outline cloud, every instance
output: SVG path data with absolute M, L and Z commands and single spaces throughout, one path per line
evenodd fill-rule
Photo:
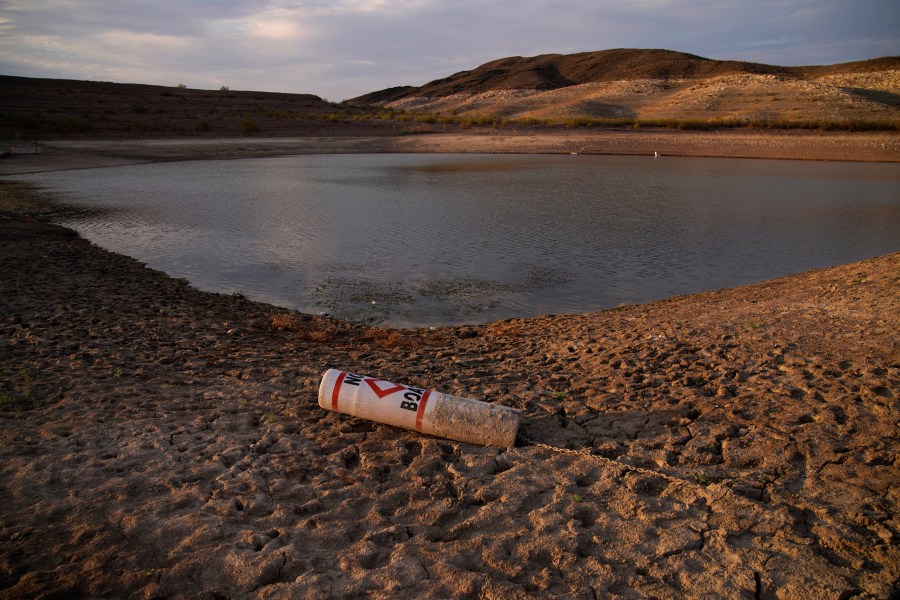
M 802 42 L 805 38 L 794 38 L 782 36 L 782 37 L 775 39 L 759 39 L 753 40 L 739 44 L 741 46 L 751 48 L 755 48 L 769 46 L 783 46 Z
M 325 0 L 11 0 L 0 0 L 0 72 L 33 76 L 96 78 L 174 85 L 179 82 L 198 87 L 228 85 L 235 89 L 259 89 L 315 93 L 339 100 L 394 85 L 416 85 L 505 56 L 576 52 L 618 47 L 668 48 L 720 59 L 735 59 L 782 64 L 817 64 L 848 61 L 900 53 L 900 4 L 893 0 L 685 0 Z

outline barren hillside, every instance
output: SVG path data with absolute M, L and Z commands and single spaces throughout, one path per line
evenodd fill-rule
M 816 127 L 847 124 L 852 128 L 900 129 L 900 56 L 836 65 L 805 67 L 785 67 L 733 61 L 721 61 L 665 50 L 610 50 L 576 54 L 505 58 L 417 87 L 392 87 L 334 105 L 314 95 L 248 91 L 191 89 L 184 87 L 0 76 L 0 141 L 12 142 L 55 139 L 276 137 L 385 135 L 447 131 L 476 124 L 493 126 L 507 118 L 520 125 L 594 124 L 596 119 L 620 119 L 643 125 L 718 127 L 722 125 L 753 126 Z
M 843 120 L 900 122 L 900 56 L 836 65 L 809 67 L 787 67 L 732 61 L 718 61 L 666 50 L 610 50 L 569 55 L 552 54 L 533 57 L 512 57 L 489 62 L 473 70 L 461 72 L 417 88 L 397 87 L 370 94 L 350 101 L 357 104 L 371 103 L 396 109 L 451 114 L 462 117 L 489 114 L 512 118 L 565 118 L 580 117 L 648 119 L 727 119 L 761 121 Z
M 337 135 L 347 128 L 338 117 L 347 113 L 347 107 L 339 107 L 314 95 L 249 91 L 193 89 L 178 85 L 166 86 L 4 76 L 0 74 L 0 140 L 78 138 L 207 137 L 267 135 Z

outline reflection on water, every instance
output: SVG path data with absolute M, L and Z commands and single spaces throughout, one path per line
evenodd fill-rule
M 27 178 L 66 194 L 72 202 L 91 207 L 113 207 L 117 210 L 67 222 L 97 244 L 134 257 L 207 290 L 243 293 L 249 297 L 309 312 L 402 325 L 474 322 L 552 312 L 582 312 L 715 288 L 727 287 L 898 250 L 900 235 L 900 165 L 721 159 L 569 156 L 419 155 L 331 155 L 158 164 L 31 175 Z
M 430 173 L 468 173 L 485 172 L 508 171 L 515 169 L 525 169 L 529 168 L 529 164 L 520 160 L 516 160 L 516 156 L 509 160 L 505 160 L 499 157 L 491 157 L 491 160 L 472 162 L 468 161 L 460 162 L 435 163 L 410 165 L 403 167 L 395 167 L 399 170 L 406 170 L 411 172 Z

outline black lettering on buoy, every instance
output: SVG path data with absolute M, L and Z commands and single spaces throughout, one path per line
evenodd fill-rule
M 418 411 L 418 404 L 415 402 L 401 401 L 400 408 L 412 411 Z
M 358 386 L 363 379 L 363 377 L 355 374 L 347 373 L 343 381 L 345 383 L 349 385 Z

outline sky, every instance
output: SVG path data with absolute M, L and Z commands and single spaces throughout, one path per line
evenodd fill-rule
M 787 66 L 829 64 L 900 54 L 900 0 L 173 0 L 0 0 L 0 74 L 39 77 L 154 84 L 198 88 L 312 93 L 335 102 L 393 86 L 418 85 L 503 57 L 591 51 L 615 48 L 657 48 L 681 51 L 715 59 L 742 60 Z

